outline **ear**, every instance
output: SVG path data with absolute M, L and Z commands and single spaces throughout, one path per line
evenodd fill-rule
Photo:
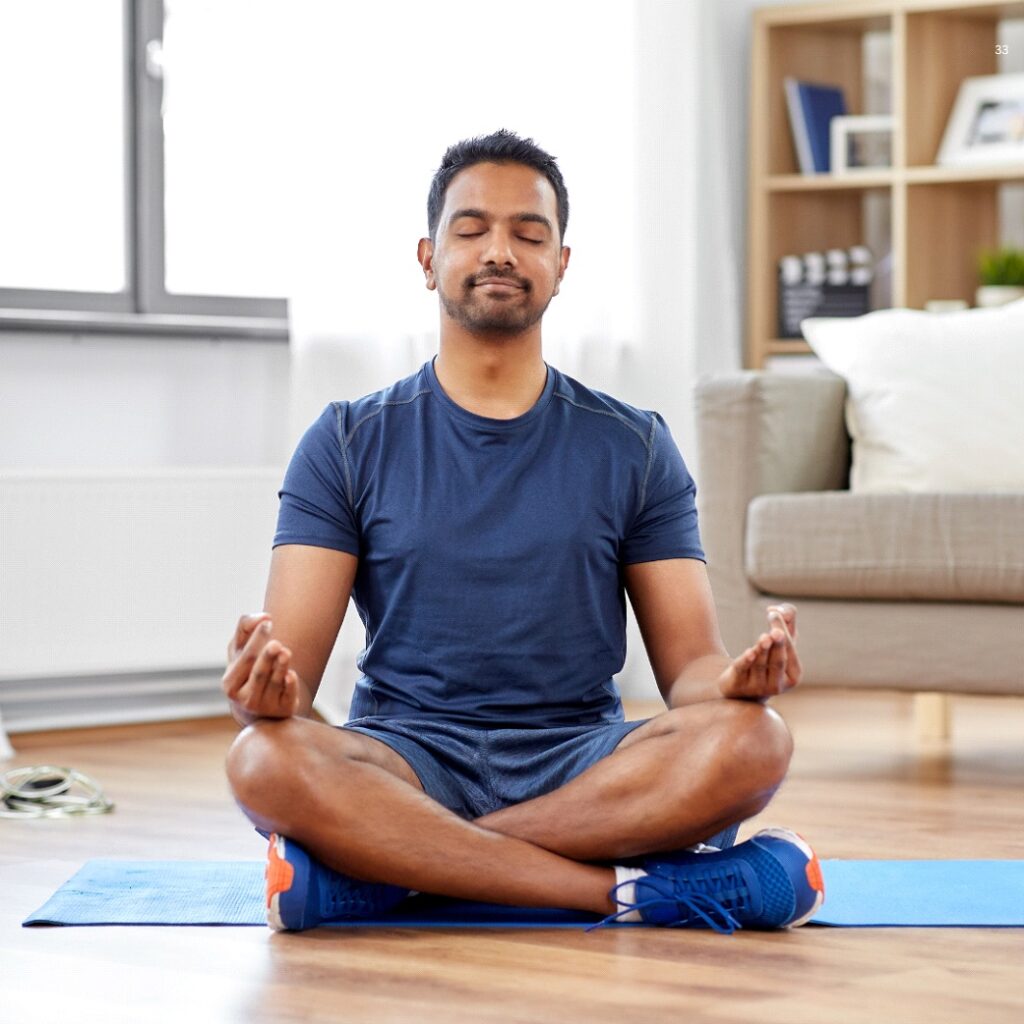
M 567 268 L 571 252 L 570 247 L 563 246 L 561 250 L 560 261 L 560 269 L 557 277 L 553 295 L 558 295 L 561 282 Z
M 433 244 L 429 238 L 421 238 L 418 243 L 417 252 L 417 258 L 424 272 L 426 286 L 428 290 L 436 290 L 436 285 L 433 269 L 433 256 L 434 248 Z

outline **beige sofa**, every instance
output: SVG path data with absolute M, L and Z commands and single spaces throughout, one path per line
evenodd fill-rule
M 724 641 L 730 651 L 742 650 L 765 626 L 764 607 L 785 599 L 799 606 L 799 645 L 806 683 L 823 686 L 892 688 L 922 693 L 1024 694 L 1024 494 L 858 494 L 849 492 L 850 439 L 844 421 L 845 381 L 827 370 L 802 375 L 747 371 L 699 381 L 696 390 L 699 465 L 698 500 L 701 528 Z M 932 735 L 948 733 L 948 701 L 925 696 L 917 701 L 919 733 Z

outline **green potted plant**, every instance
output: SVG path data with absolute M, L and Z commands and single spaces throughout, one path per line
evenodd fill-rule
M 981 250 L 977 258 L 977 266 L 980 284 L 976 292 L 976 306 L 981 307 L 998 306 L 1024 297 L 1024 250 L 1011 247 Z

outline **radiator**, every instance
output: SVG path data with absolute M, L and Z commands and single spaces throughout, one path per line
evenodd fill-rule
M 227 704 L 220 689 L 228 642 L 241 613 L 262 609 L 284 467 L 91 471 L 0 471 L 0 712 L 9 731 L 226 714 Z

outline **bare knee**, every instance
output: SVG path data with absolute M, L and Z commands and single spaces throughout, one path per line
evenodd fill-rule
M 767 793 L 768 798 L 782 782 L 788 770 L 793 751 L 793 740 L 786 723 L 776 711 L 758 702 L 724 699 L 668 710 L 657 717 L 658 731 L 655 735 L 674 735 L 681 744 L 684 761 L 698 749 L 701 764 L 717 771 L 722 778 L 733 783 L 732 789 L 752 794 Z
M 724 702 L 722 728 L 719 741 L 721 754 L 733 762 L 737 770 L 748 776 L 757 788 L 774 792 L 785 778 L 793 753 L 793 738 L 785 722 L 774 709 L 755 701 L 728 700 Z
M 668 815 L 677 815 L 681 823 L 682 842 L 692 842 L 695 816 L 702 825 L 715 825 L 715 829 L 756 816 L 767 806 L 787 773 L 794 746 L 788 727 L 778 713 L 758 702 L 725 699 L 670 709 L 657 717 L 657 735 L 670 744 L 659 755 L 668 803 L 662 805 Z M 679 757 L 666 756 L 673 743 L 677 745 Z
M 775 710 L 755 701 L 725 699 L 666 711 L 659 719 L 665 732 L 674 733 L 684 745 L 684 751 L 699 743 L 704 764 L 715 766 L 723 778 L 735 782 L 734 788 L 753 794 L 767 792 L 769 796 L 782 782 L 788 770 L 793 751 L 793 740 L 786 723 Z
M 236 799 L 247 808 L 256 810 L 262 802 L 260 798 L 295 769 L 295 759 L 301 746 L 297 741 L 301 725 L 296 718 L 282 719 L 259 719 L 244 727 L 233 742 L 226 756 L 225 765 L 228 781 Z

